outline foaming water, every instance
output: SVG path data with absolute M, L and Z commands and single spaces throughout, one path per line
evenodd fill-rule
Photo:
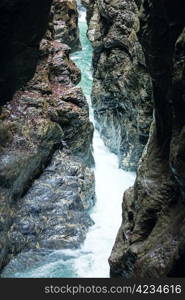
M 123 192 L 134 183 L 135 178 L 135 174 L 130 172 L 126 172 L 118 168 L 118 159 L 116 155 L 110 152 L 103 142 L 98 131 L 95 129 L 93 140 L 93 144 L 95 165 L 95 183 L 97 202 L 91 213 L 91 217 L 94 221 L 95 225 L 91 227 L 88 233 L 84 244 L 81 249 L 82 255 L 75 259 L 74 266 L 78 277 L 109 277 L 109 270 L 108 259 L 118 230 L 121 223 L 121 207 Z M 94 124 L 93 112 L 90 98 L 92 87 L 92 74 L 91 70 L 92 52 L 92 47 L 86 35 L 87 30 L 86 17 L 85 12 L 80 12 L 79 24 L 81 37 L 82 51 L 75 54 L 72 57 L 81 70 L 82 74 L 82 79 L 80 84 L 89 102 L 90 114 L 90 119 Z
M 95 166 L 95 172 L 96 204 L 90 213 L 91 217 L 95 223 L 89 230 L 85 241 L 79 250 L 58 250 L 47 255 L 39 266 L 26 272 L 16 273 L 13 277 L 31 277 L 52 278 L 56 277 L 60 278 L 64 277 L 68 278 L 85 277 L 83 278 L 92 277 L 96 278 L 103 277 L 109 277 L 109 270 L 108 259 L 118 230 L 121 223 L 121 209 L 122 197 L 125 190 L 134 183 L 135 178 L 135 174 L 130 172 L 126 172 L 118 168 L 118 160 L 117 156 L 110 152 L 103 142 L 97 130 L 94 131 L 93 143 Z M 79 20 L 80 34 L 82 47 L 82 51 L 75 52 L 71 57 L 81 70 L 82 78 L 80 85 L 89 103 L 90 119 L 94 124 L 93 111 L 91 105 L 90 95 L 92 88 L 92 74 L 91 70 L 92 52 L 92 47 L 86 35 L 87 30 L 86 17 L 85 11 L 81 11 Z
M 78 277 L 109 277 L 109 270 L 108 259 L 119 227 L 121 223 L 121 203 L 124 190 L 134 182 L 134 175 L 131 173 L 125 172 L 118 168 L 118 160 L 116 156 L 110 152 L 105 146 L 97 131 L 95 131 L 94 138 L 94 156 L 96 164 L 95 173 L 97 202 L 91 214 L 91 216 L 95 223 L 95 225 L 91 227 L 88 233 L 84 244 L 82 248 L 84 254 L 75 260 L 75 267 Z

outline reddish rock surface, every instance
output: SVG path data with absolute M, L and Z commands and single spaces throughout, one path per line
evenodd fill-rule
M 81 77 L 80 72 L 69 57 L 71 42 L 79 48 L 76 1 L 54 1 L 49 18 L 49 8 L 51 1 L 24 1 L 17 1 L 11 6 L 10 1 L 2 1 L 7 3 L 7 25 L 3 30 L 1 20 L 0 27 L 8 36 L 8 47 L 14 45 L 13 36 L 17 42 L 19 36 L 24 45 L 22 51 L 12 56 L 13 61 L 21 67 L 15 78 L 20 82 L 11 90 L 13 84 L 11 80 L 7 82 L 8 78 L 12 76 L 12 70 L 9 65 L 0 74 L 6 81 L 1 81 L 1 99 L 10 100 L 1 106 L 0 119 L 0 249 L 0 268 L 8 263 L 10 258 L 22 251 L 41 247 L 50 248 L 50 244 L 58 249 L 66 246 L 76 247 L 83 241 L 88 227 L 92 222 L 88 215 L 87 210 L 94 202 L 94 180 L 92 171 L 87 165 L 92 165 L 91 145 L 93 129 L 89 119 L 88 105 L 80 88 L 76 87 Z M 29 16 L 27 21 L 23 19 L 21 24 L 14 26 L 18 31 L 11 34 L 7 31 L 18 13 Z M 69 36 L 71 30 L 73 34 L 64 45 L 65 36 L 58 36 L 56 22 L 60 25 L 65 23 L 65 28 L 60 30 Z M 66 240 L 64 232 L 69 224 L 73 224 L 74 230 L 67 234 L 70 240 Z M 44 200 L 51 214 L 47 219 L 45 207 L 41 205 Z M 52 216 L 58 206 L 58 216 L 54 225 Z M 36 53 L 37 59 L 32 62 L 32 51 Z M 39 10 L 40 20 L 36 20 L 37 14 L 34 10 Z M 32 45 L 31 52 L 27 52 L 27 44 Z M 37 192 L 37 185 L 35 178 L 40 186 L 39 196 Z M 48 194 L 44 191 L 46 184 L 49 189 Z M 11 63 L 8 59 L 4 53 L 7 64 Z M 32 230 L 36 223 L 39 229 Z M 58 10 L 62 5 L 63 9 L 59 12 Z M 47 167 L 52 169 L 49 174 Z M 69 14 L 66 20 L 66 10 Z M 19 54 L 20 61 L 16 61 Z M 74 184 L 70 183 L 73 177 Z M 70 210 L 70 215 L 65 214 Z M 30 2 L 35 4 L 33 8 Z M 60 178 L 61 184 L 57 184 Z M 37 209 L 31 209 L 37 205 Z M 68 33 L 64 32 L 68 29 Z M 42 195 L 42 199 L 38 198 Z

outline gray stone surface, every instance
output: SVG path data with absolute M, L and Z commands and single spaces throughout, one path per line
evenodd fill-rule
M 143 51 L 137 37 L 137 33 L 139 28 L 138 10 L 134 0 L 126 1 L 119 0 L 115 1 L 93 0 L 88 1 L 83 1 L 88 11 L 87 17 L 89 25 L 88 35 L 92 43 L 94 50 L 93 62 L 94 72 L 94 78 L 92 94 L 92 101 L 95 112 L 95 117 L 97 122 L 97 126 L 105 143 L 114 153 L 118 154 L 120 165 L 123 169 L 132 170 L 136 169 L 143 150 L 148 138 L 149 130 L 152 118 L 152 90 L 150 77 L 145 62 Z
M 153 88 L 155 111 L 155 119 L 151 128 L 149 142 L 144 152 L 137 171 L 137 178 L 134 187 L 125 192 L 123 203 L 123 222 L 118 234 L 110 259 L 111 276 L 129 278 L 139 277 L 148 278 L 167 276 L 176 277 L 185 277 L 185 203 L 184 192 L 185 164 L 184 123 L 185 69 L 185 18 L 185 4 L 183 0 L 178 2 L 163 0 L 144 0 L 142 9 L 140 39 L 146 56 L 146 60 L 153 80 Z

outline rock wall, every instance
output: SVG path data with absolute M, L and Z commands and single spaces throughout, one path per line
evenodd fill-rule
M 80 50 L 81 48 L 79 37 L 78 21 L 78 17 L 77 4 L 76 0 L 53 0 L 54 5 L 53 6 L 53 15 L 54 21 L 53 19 L 54 29 L 54 36 L 55 40 L 58 40 L 66 44 L 74 51 Z
M 49 12 L 51 4 L 51 0 L 32 0 L 34 1 L 26 0 L 2 0 L 0 4 L 0 39 L 1 43 L 0 52 L 0 103 L 4 103 L 12 98 L 14 92 L 33 77 L 37 63 L 38 57 L 38 50 L 39 44 L 46 30 L 48 21 Z
M 144 0 L 141 9 L 141 27 L 139 35 L 143 47 L 153 83 L 153 89 L 155 113 L 155 119 L 151 128 L 149 141 L 142 156 L 137 173 L 137 178 L 134 187 L 125 192 L 123 203 L 123 222 L 117 236 L 110 259 L 111 276 L 128 278 L 139 277 L 148 277 L 148 278 L 165 276 L 178 277 L 185 277 L 185 153 L 185 123 L 184 119 L 185 111 L 184 99 L 185 95 L 185 2 L 181 1 L 175 2 L 171 0 Z
M 92 101 L 95 113 L 96 124 L 106 145 L 115 153 L 118 154 L 121 169 L 135 170 L 148 138 L 150 125 L 152 118 L 152 94 L 151 81 L 145 63 L 144 55 L 140 44 L 137 37 L 137 32 L 139 28 L 138 10 L 134 0 L 125 1 L 119 0 L 82 0 L 83 4 L 87 7 L 87 18 L 89 25 L 88 35 L 94 49 L 93 65 L 94 69 L 94 78 L 92 96 Z
M 4 61 L 4 68 L 0 72 L 1 96 L 2 102 L 0 116 L 0 269 L 4 266 L 16 255 L 18 260 L 28 254 L 27 260 L 21 259 L 20 266 L 16 266 L 13 272 L 19 267 L 24 269 L 31 259 L 33 264 L 33 252 L 42 253 L 41 257 L 51 249 L 61 249 L 67 247 L 75 248 L 84 240 L 88 227 L 93 223 L 88 214 L 88 209 L 94 204 L 94 177 L 91 169 L 92 161 L 91 146 L 93 129 L 89 119 L 88 105 L 81 89 L 76 87 L 81 77 L 80 72 L 69 57 L 70 50 L 69 45 L 79 47 L 76 4 L 74 0 L 68 1 L 54 0 L 49 17 L 51 2 L 46 0 L 17 1 L 1 1 L 2 16 L 6 15 L 7 19 L 0 21 L 0 31 L 8 41 L 8 44 L 3 44 L 1 48 L 2 57 Z M 11 57 L 8 56 L 9 50 L 16 42 L 17 48 L 11 49 Z M 65 36 L 72 33 L 64 45 Z M 12 26 L 15 19 L 16 26 Z

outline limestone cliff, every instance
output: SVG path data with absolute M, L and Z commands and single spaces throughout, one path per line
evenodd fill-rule
M 144 0 L 141 9 L 141 27 L 139 35 L 142 44 L 153 83 L 153 88 L 155 115 L 155 119 L 151 128 L 149 141 L 142 156 L 137 173 L 137 178 L 134 187 L 125 192 L 123 203 L 123 222 L 120 229 L 110 258 L 111 276 L 128 278 L 135 277 L 159 277 L 164 276 L 185 277 L 185 135 L 185 124 L 184 120 L 185 108 L 184 102 L 185 94 L 185 4 L 183 0 L 177 2 L 170 0 Z
M 65 1 L 54 0 L 51 8 L 51 1 L 43 0 L 19 0 L 13 1 L 2 0 L 0 6 L 3 18 L 0 18 L 1 46 L 2 67 L 0 71 L 0 97 L 1 101 L 0 122 L 0 269 L 4 266 L 16 255 L 20 257 L 31 250 L 42 254 L 52 249 L 59 249 L 67 247 L 76 248 L 84 240 L 87 229 L 92 223 L 87 211 L 93 205 L 94 197 L 94 180 L 93 173 L 90 167 L 92 163 L 91 146 L 93 129 L 89 119 L 88 105 L 81 89 L 75 86 L 80 80 L 80 72 L 69 57 L 70 49 L 79 48 L 76 0 Z M 29 254 L 26 263 L 31 259 L 33 264 L 33 256 Z M 24 259 L 20 264 L 22 268 L 26 267 Z
M 120 167 L 129 170 L 135 170 L 144 147 L 148 139 L 149 130 L 152 118 L 152 94 L 151 81 L 145 63 L 144 55 L 140 44 L 137 37 L 137 32 L 139 28 L 138 10 L 134 0 L 125 1 L 121 0 L 82 0 L 83 4 L 87 7 L 87 18 L 89 25 L 88 36 L 92 43 L 94 50 L 93 64 L 94 72 L 94 78 L 92 96 L 92 101 L 98 128 L 105 143 L 111 150 L 119 156 Z

